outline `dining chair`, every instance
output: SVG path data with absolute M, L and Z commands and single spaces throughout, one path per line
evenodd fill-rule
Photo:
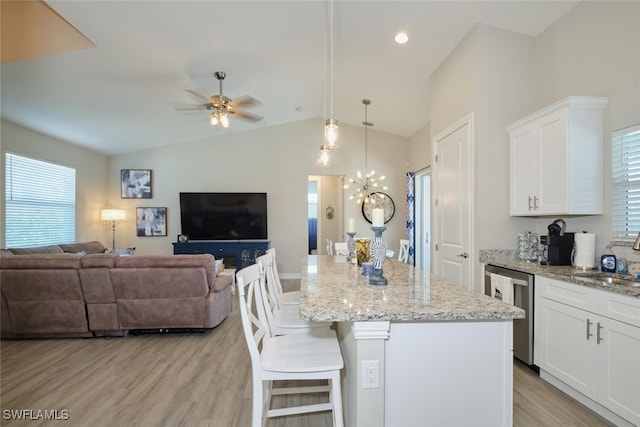
M 334 255 L 333 245 L 333 241 L 329 239 L 326 240 L 326 245 L 327 255 Z
M 266 426 L 268 418 L 307 413 L 326 411 L 333 411 L 333 426 L 343 427 L 342 401 L 340 377 L 340 372 L 344 365 L 338 341 L 334 331 L 327 329 L 316 329 L 307 334 L 297 334 L 272 336 L 265 321 L 266 308 L 260 295 L 260 288 L 263 281 L 259 265 L 253 264 L 239 271 L 236 277 L 242 326 L 251 361 L 252 371 L 252 427 Z M 304 394 L 305 393 L 328 393 L 329 402 L 271 409 L 271 402 L 273 395 Z M 274 381 L 307 381 L 310 380 L 324 380 L 326 384 L 307 386 L 273 388 Z
M 290 291 L 284 292 L 279 275 L 277 268 L 276 255 L 276 248 L 271 248 L 266 251 L 267 254 L 271 255 L 272 261 L 272 266 L 274 278 L 273 283 L 274 285 L 273 290 L 274 294 L 277 304 L 278 308 L 282 308 L 282 306 L 299 305 L 300 301 L 300 291 Z
M 261 280 L 259 292 L 263 300 L 263 304 L 265 309 L 266 322 L 273 336 L 295 333 L 302 333 L 307 332 L 312 329 L 322 328 L 329 329 L 333 322 L 313 322 L 302 318 L 299 313 L 299 305 L 290 305 L 279 308 L 273 293 L 269 291 L 267 284 L 276 281 L 273 277 L 272 259 L 269 253 L 256 258 L 256 262 L 260 268 Z
M 400 246 L 398 256 L 398 261 L 405 262 L 403 263 L 408 263 L 408 258 L 409 240 L 404 239 L 400 239 Z
M 348 246 L 346 242 L 335 242 L 334 245 L 335 251 L 335 255 L 344 256 L 348 256 L 349 254 Z

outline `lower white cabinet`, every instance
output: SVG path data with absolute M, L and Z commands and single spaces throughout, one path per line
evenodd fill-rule
M 640 425 L 640 322 L 635 322 L 636 318 L 640 319 L 640 300 L 575 284 L 536 276 L 536 323 L 535 362 L 539 367 L 559 380 L 633 424 Z M 609 308 L 613 306 L 622 308 L 620 316 Z M 610 317 L 620 317 L 622 321 Z
M 636 425 L 640 425 L 640 328 L 606 318 L 598 318 L 596 326 L 601 328 L 600 332 L 601 340 L 598 345 L 598 360 L 597 401 L 612 411 Z

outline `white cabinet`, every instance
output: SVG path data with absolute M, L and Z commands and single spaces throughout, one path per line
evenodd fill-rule
M 557 215 L 574 214 L 601 214 L 603 210 L 603 111 L 608 99 L 599 97 L 577 97 L 573 96 L 562 100 L 507 126 L 510 137 L 510 215 L 515 216 Z
M 590 313 L 550 300 L 542 299 L 536 316 L 540 319 L 538 332 L 542 338 L 538 350 L 537 357 L 533 357 L 538 366 L 583 394 L 595 400 L 596 396 L 597 373 L 596 369 L 597 361 L 597 347 L 593 345 L 594 339 L 592 335 L 595 328 L 594 316 L 589 317 Z
M 640 334 L 640 299 L 552 279 L 536 276 L 536 320 L 535 363 L 543 370 L 579 392 L 635 425 L 640 425 Z

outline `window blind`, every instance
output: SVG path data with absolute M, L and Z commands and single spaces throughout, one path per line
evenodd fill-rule
M 6 184 L 5 201 L 5 241 L 6 247 L 24 247 L 75 242 L 75 219 L 76 169 L 13 154 L 6 153 L 5 180 Z
M 640 124 L 613 133 L 612 142 L 612 228 L 614 241 L 633 241 L 640 231 Z

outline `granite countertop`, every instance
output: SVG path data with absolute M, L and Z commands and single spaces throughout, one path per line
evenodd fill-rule
M 601 283 L 595 283 L 583 279 L 578 275 L 586 271 L 583 269 L 577 269 L 571 266 L 553 266 L 541 265 L 537 262 L 529 262 L 516 259 L 515 255 L 515 251 L 508 251 L 480 250 L 480 262 L 527 273 L 555 279 L 595 288 L 611 292 L 630 296 L 640 298 L 640 287 L 633 287 L 621 285 L 604 285 Z
M 396 260 L 387 258 L 382 269 L 389 283 L 383 286 L 369 285 L 368 277 L 361 275 L 359 266 L 347 263 L 345 256 L 308 255 L 302 261 L 301 293 L 300 312 L 304 318 L 313 321 L 400 321 L 505 320 L 524 317 L 524 310 L 484 295 L 466 290 L 457 285 L 426 273 L 422 270 Z

